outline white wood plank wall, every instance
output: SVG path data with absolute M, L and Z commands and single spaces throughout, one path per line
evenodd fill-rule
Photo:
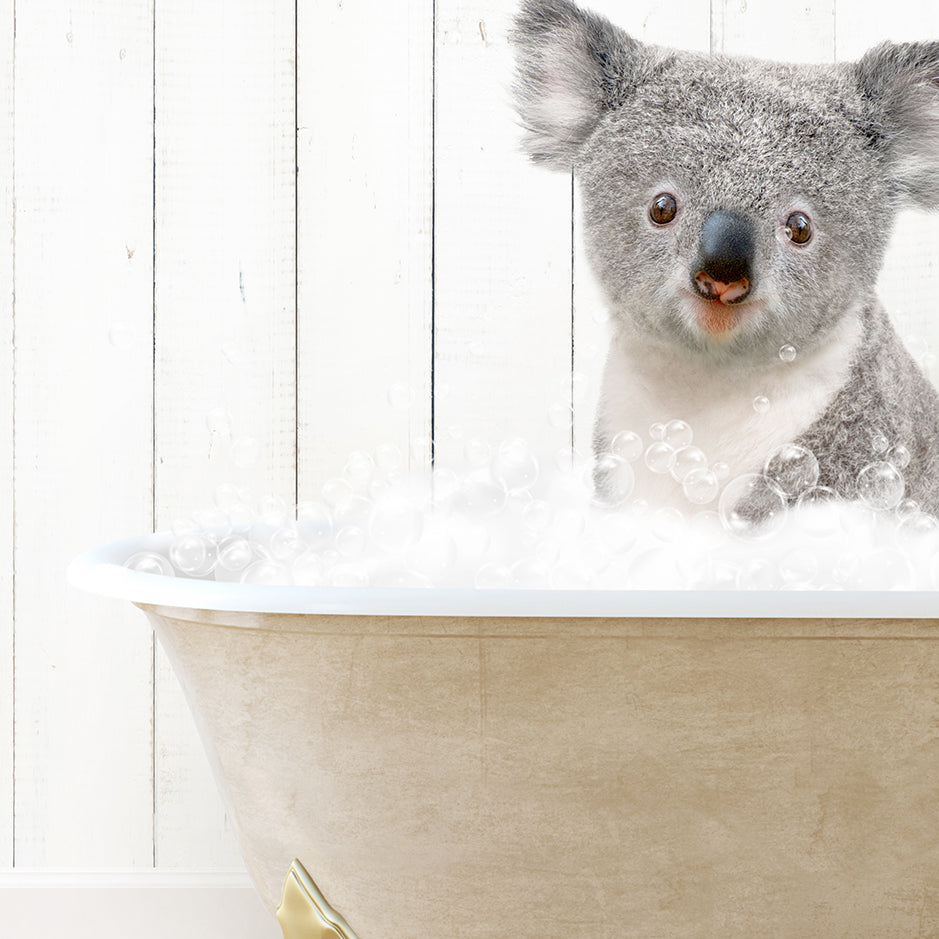
M 441 465 L 462 464 L 469 443 L 522 435 L 542 453 L 574 446 L 586 452 L 605 337 L 603 302 L 585 266 L 571 178 L 530 167 L 522 157 L 507 88 L 512 63 L 505 35 L 515 4 L 504 0 L 323 0 L 316 2 L 49 0 L 40 4 L 0 0 L 0 870 L 237 871 L 241 863 L 177 682 L 137 611 L 81 595 L 64 585 L 64 568 L 74 553 L 101 541 L 158 528 L 211 503 L 216 486 L 231 482 L 288 499 L 313 496 L 353 450 L 394 443 L 415 468 L 434 458 Z M 590 5 L 644 39 L 664 45 L 808 61 L 850 60 L 881 39 L 939 38 L 939 7 L 931 0 L 808 0 L 794 8 L 771 0 L 596 0 Z M 904 217 L 882 283 L 891 310 L 937 378 L 938 219 Z

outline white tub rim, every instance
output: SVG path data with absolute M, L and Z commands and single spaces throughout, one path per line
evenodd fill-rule
M 165 532 L 120 539 L 93 548 L 76 557 L 68 567 L 68 581 L 74 586 L 91 593 L 141 604 L 178 608 L 256 613 L 407 616 L 634 618 L 664 617 L 704 619 L 723 618 L 939 619 L 939 591 L 712 590 L 506 589 L 439 588 L 354 588 L 251 585 L 139 573 L 123 566 L 124 560 L 140 550 L 166 551 L 173 534 Z

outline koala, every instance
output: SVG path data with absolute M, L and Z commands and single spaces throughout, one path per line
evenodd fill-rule
M 818 462 L 818 491 L 857 500 L 859 473 L 873 462 L 894 461 L 906 487 L 879 508 L 893 508 L 902 496 L 939 516 L 939 396 L 900 340 L 874 290 L 894 219 L 902 207 L 939 208 L 939 42 L 878 45 L 855 63 L 804 66 L 677 51 L 639 42 L 603 18 L 563 0 L 525 0 L 511 35 L 517 62 L 515 99 L 532 161 L 574 174 L 581 196 L 585 249 L 607 300 L 613 326 L 595 425 L 594 454 L 603 455 L 620 430 L 646 431 L 652 422 L 681 418 L 693 427 L 694 443 L 711 459 L 727 462 L 731 476 L 761 472 L 778 447 L 793 443 L 811 450 Z M 602 492 L 605 474 L 598 469 L 594 482 Z M 667 476 L 652 483 L 676 488 Z

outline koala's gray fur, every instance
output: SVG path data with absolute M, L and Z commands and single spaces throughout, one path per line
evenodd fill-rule
M 939 515 L 939 396 L 902 345 L 874 292 L 895 215 L 904 207 L 939 208 L 939 42 L 879 45 L 856 63 L 801 66 L 674 51 L 640 43 L 610 23 L 563 0 L 525 0 L 512 33 L 518 58 L 517 107 L 527 132 L 525 146 L 535 162 L 573 172 L 580 185 L 589 258 L 611 306 L 615 332 L 597 419 L 595 446 L 601 452 L 618 430 L 616 415 L 626 393 L 617 371 L 661 355 L 690 375 L 710 373 L 729 387 L 779 368 L 779 347 L 791 343 L 799 352 L 792 373 L 815 381 L 809 364 L 836 342 L 844 351 L 837 384 L 801 412 L 798 394 L 787 407 L 794 441 L 812 449 L 820 463 L 820 484 L 852 499 L 860 469 L 885 455 L 871 441 L 882 437 L 909 450 L 905 495 Z M 749 293 L 734 307 L 700 291 L 724 289 L 696 279 L 705 225 L 716 216 L 735 219 L 753 236 L 739 282 Z M 677 197 L 678 215 L 664 227 L 649 222 L 650 201 L 663 191 Z M 785 232 L 794 212 L 804 212 L 813 226 L 810 242 L 795 245 Z M 738 472 L 759 472 L 766 454 L 743 450 Z M 735 325 L 715 327 L 707 310 L 714 308 Z M 682 415 L 649 415 L 654 421 Z

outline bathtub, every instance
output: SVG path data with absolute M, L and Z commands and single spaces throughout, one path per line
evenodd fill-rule
M 939 637 L 937 596 L 924 593 L 387 590 L 250 586 L 144 575 L 120 566 L 134 551 L 166 548 L 167 536 L 155 535 L 109 544 L 75 560 L 69 579 L 83 589 L 133 602 L 146 613 L 182 682 L 257 891 L 292 939 L 495 939 L 742 937 L 913 937 L 939 934 Z

